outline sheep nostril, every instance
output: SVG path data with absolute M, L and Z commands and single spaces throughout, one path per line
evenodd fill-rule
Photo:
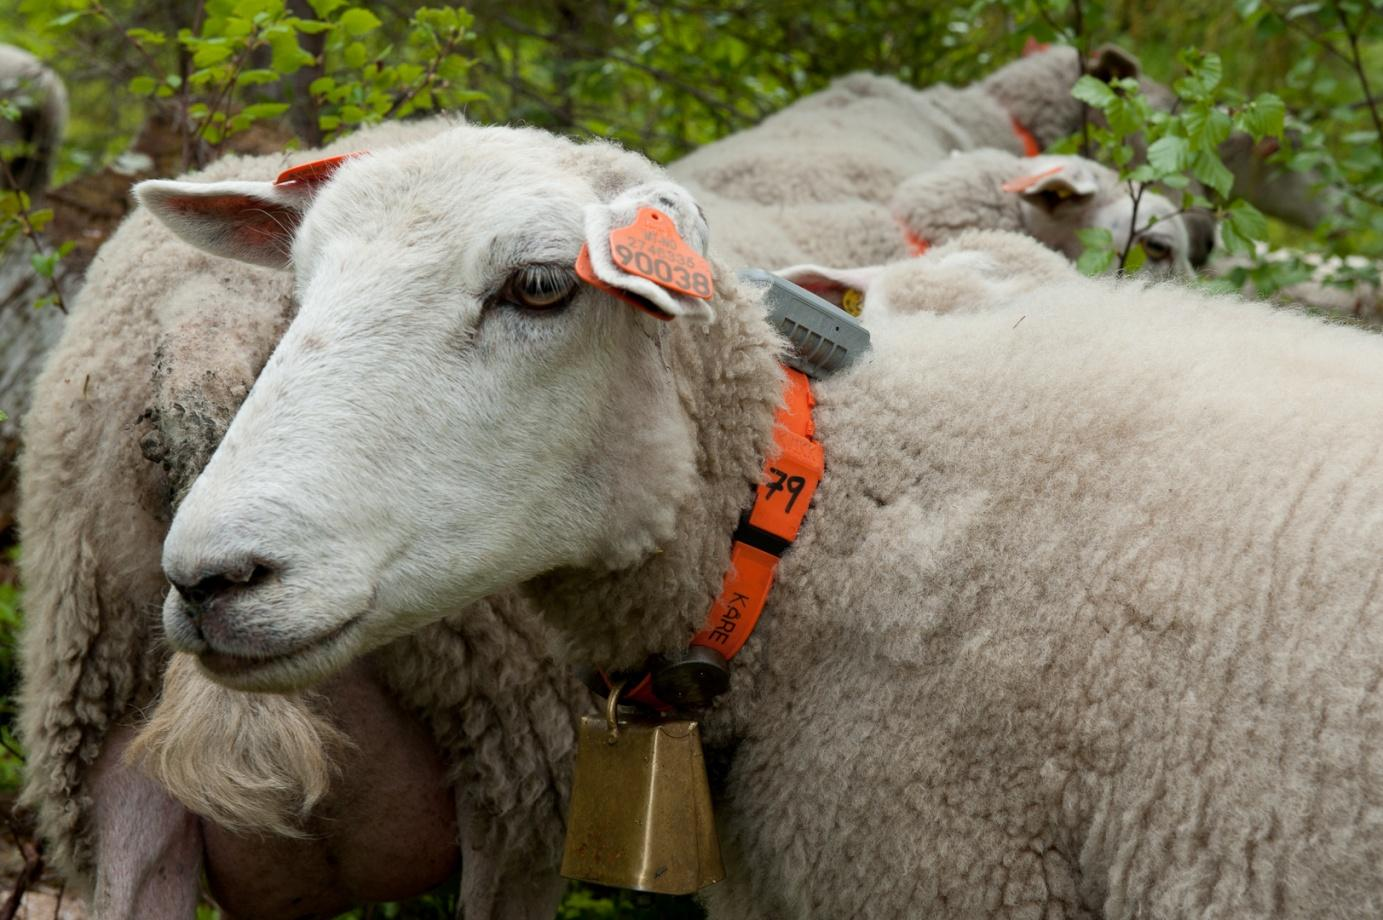
M 257 561 L 206 576 L 192 583 L 173 581 L 173 587 L 187 604 L 189 617 L 197 618 L 213 600 L 234 591 L 252 588 L 266 581 L 273 573 L 273 569 L 267 565 Z

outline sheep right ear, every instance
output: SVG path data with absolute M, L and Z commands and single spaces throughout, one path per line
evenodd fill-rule
M 311 198 L 312 187 L 303 183 L 285 185 L 272 182 L 230 181 L 207 183 L 164 180 L 140 182 L 134 189 L 136 199 L 184 241 L 211 254 L 280 269 L 288 265 L 294 235 Z
M 1117 45 L 1105 45 L 1096 50 L 1088 65 L 1088 72 L 1104 82 L 1126 78 L 1138 78 L 1141 73 L 1141 65 L 1137 57 Z

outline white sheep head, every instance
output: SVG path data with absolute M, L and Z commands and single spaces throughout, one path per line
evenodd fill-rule
M 705 250 L 706 222 L 691 197 L 642 157 L 602 144 L 580 145 L 534 130 L 459 126 L 430 141 L 350 159 L 326 184 L 150 182 L 138 186 L 138 199 L 184 239 L 215 254 L 294 270 L 301 307 L 214 455 L 179 507 L 164 546 L 163 566 L 173 585 L 164 607 L 164 625 L 173 648 L 196 653 L 215 678 L 243 689 L 278 689 L 310 683 L 364 652 L 488 594 L 562 567 L 628 566 L 673 536 L 674 511 L 695 483 L 696 443 L 662 346 L 682 325 L 712 317 L 709 304 L 623 284 L 673 321 L 664 323 L 577 279 L 572 270 L 583 243 L 609 245 L 600 234 L 646 204 L 667 212 L 688 244 Z
M 1190 234 L 1180 212 L 1168 199 L 1148 189 L 1138 198 L 1135 215 L 1135 198 L 1113 170 L 1081 156 L 1045 155 L 1024 160 L 1024 174 L 1005 184 L 1004 189 L 1020 196 L 1023 226 L 1032 236 L 1073 260 L 1079 257 L 1083 247 L 1076 230 L 1088 228 L 1109 229 L 1117 249 L 1123 250 L 1130 243 L 1130 232 L 1137 224 L 1131 240 L 1141 244 L 1148 258 L 1141 270 L 1154 277 L 1192 276 Z

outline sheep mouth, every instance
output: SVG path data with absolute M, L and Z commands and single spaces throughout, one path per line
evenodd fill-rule
M 361 612 L 326 632 L 313 637 L 286 650 L 269 655 L 247 655 L 215 650 L 210 647 L 198 655 L 199 662 L 210 672 L 218 677 L 239 679 L 273 669 L 289 666 L 311 655 L 323 652 L 340 643 L 360 622 L 365 614 Z

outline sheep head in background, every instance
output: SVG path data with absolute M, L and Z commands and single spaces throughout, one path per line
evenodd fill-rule
M 1151 274 L 1191 276 L 1190 235 L 1179 209 L 1162 195 L 1146 190 L 1136 202 L 1115 171 L 1086 158 L 1070 156 L 1043 156 L 1032 158 L 1023 175 L 1007 182 L 1001 189 L 1019 197 L 1022 224 L 1030 235 L 1074 261 L 1084 249 L 1076 233 L 1082 228 L 1108 229 L 1117 248 L 1122 250 L 1130 241 L 1141 244 L 1148 258 L 1143 268 Z
M 67 115 L 66 91 L 60 79 L 32 55 L 8 45 L 0 45 L 0 99 L 14 102 L 20 111 L 17 123 L 0 117 L 0 154 L 18 189 L 34 197 L 42 192 L 50 178 L 54 159 L 66 125 Z M 10 186 L 4 171 L 0 171 L 0 191 Z
M 1140 270 L 1157 277 L 1192 275 L 1190 230 L 1184 217 L 1168 199 L 1146 190 L 1136 205 L 1136 232 L 1129 236 L 1135 222 L 1135 202 L 1115 171 L 1080 156 L 1054 155 L 1020 158 L 996 149 L 955 154 L 933 170 L 919 175 L 900 185 L 891 204 L 895 216 L 915 239 L 937 246 L 970 229 L 996 229 L 1025 233 L 1074 261 L 1084 248 L 1077 234 L 1086 228 L 1108 229 L 1120 250 L 1132 239 L 1142 245 L 1148 258 Z
M 172 647 L 193 653 L 223 682 L 244 689 L 308 684 L 360 654 L 491 593 L 562 567 L 631 564 L 671 537 L 674 513 L 694 479 L 695 445 L 661 345 L 670 327 L 577 280 L 573 267 L 592 225 L 619 226 L 641 204 L 671 213 L 683 240 L 704 245 L 705 225 L 691 198 L 667 181 L 645 158 L 602 144 L 579 146 L 536 130 L 460 126 L 429 142 L 349 160 L 316 195 L 312 184 L 147 182 L 137 188 L 138 199 L 188 241 L 212 252 L 265 265 L 293 266 L 301 307 L 212 458 L 182 502 L 165 543 L 163 565 L 172 584 L 163 615 Z M 668 297 L 651 306 L 670 316 L 708 310 Z

